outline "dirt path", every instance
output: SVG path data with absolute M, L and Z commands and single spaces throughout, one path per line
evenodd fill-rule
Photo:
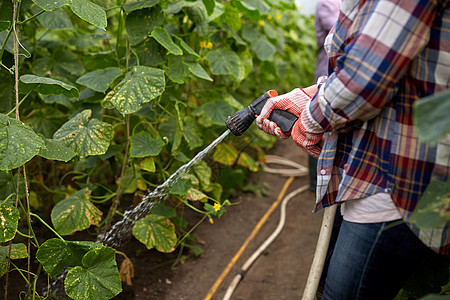
M 264 181 L 270 184 L 270 195 L 263 197 L 242 193 L 230 202 L 242 201 L 239 205 L 227 207 L 228 212 L 212 225 L 207 222 L 202 223 L 192 234 L 198 238 L 197 242 L 205 251 L 203 255 L 197 258 L 189 258 L 184 264 L 178 264 L 173 271 L 167 261 L 168 257 L 175 260 L 176 254 L 162 255 L 152 251 L 144 251 L 138 244 L 128 245 L 135 248 L 135 276 L 132 287 L 124 286 L 124 292 L 116 299 L 149 299 L 190 300 L 203 299 L 227 265 L 243 244 L 261 218 L 277 198 L 287 178 L 267 173 L 255 174 L 251 180 L 258 182 Z M 287 207 L 286 223 L 282 232 L 262 255 L 255 262 L 237 288 L 232 298 L 237 300 L 260 299 L 300 299 L 306 282 L 313 255 L 322 217 L 322 212 L 315 214 L 311 212 L 314 201 L 314 194 L 306 190 L 291 200 Z M 245 262 L 275 229 L 278 225 L 280 211 L 279 206 L 249 245 L 218 289 L 213 299 L 222 299 L 233 277 Z M 282 141 L 270 152 L 307 166 L 307 157 L 290 141 Z M 301 186 L 309 184 L 308 175 L 294 179 L 286 194 Z

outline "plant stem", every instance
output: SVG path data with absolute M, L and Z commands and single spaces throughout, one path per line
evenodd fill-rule
M 127 141 L 123 161 L 122 168 L 118 186 L 116 194 L 116 198 L 111 207 L 106 218 L 106 221 L 104 227 L 104 232 L 103 236 L 107 235 L 106 234 L 107 229 L 108 229 L 112 219 L 116 212 L 118 205 L 120 201 L 121 189 L 123 182 L 123 180 L 128 159 L 128 155 L 130 144 L 130 116 L 131 115 L 127 114 L 126 117 Z
M 202 223 L 207 217 L 207 215 L 204 215 L 202 219 L 195 224 L 177 243 L 178 244 L 174 247 L 176 247 L 181 244 L 184 240 L 185 239 Z
M 34 217 L 35 217 L 48 228 L 59 238 L 65 243 L 67 244 L 67 243 L 63 237 L 59 234 L 39 216 L 37 214 L 31 213 L 29 214 Z
M 16 111 L 16 115 L 17 113 L 18 107 L 20 107 L 20 106 L 29 95 L 34 89 L 34 88 L 32 89 L 20 100 L 21 101 L 17 103 L 15 108 L 14 108 L 9 112 L 5 115 L 9 115 L 15 111 Z
M 43 10 L 34 15 L 22 21 L 18 22 L 17 23 L 17 24 L 22 25 L 39 16 L 45 12 L 45 10 Z

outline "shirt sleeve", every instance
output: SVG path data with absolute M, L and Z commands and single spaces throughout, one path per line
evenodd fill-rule
M 318 2 L 316 10 L 316 17 L 321 28 L 322 28 L 327 31 L 330 30 L 336 21 L 338 17 L 339 11 L 339 6 L 341 2 L 341 0 L 323 0 Z
M 399 81 L 406 73 L 411 61 L 424 47 L 428 43 L 430 29 L 435 15 L 436 1 L 420 0 L 361 0 L 359 12 L 355 15 L 353 23 L 345 22 L 338 22 L 333 43 L 344 45 L 342 53 L 335 61 L 334 72 L 329 76 L 327 81 L 313 98 L 310 105 L 310 111 L 313 117 L 325 131 L 334 131 L 375 117 L 397 91 Z M 340 19 L 345 19 L 345 13 L 341 14 Z

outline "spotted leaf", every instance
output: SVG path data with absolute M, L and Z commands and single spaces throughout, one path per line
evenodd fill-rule
M 55 140 L 64 142 L 65 146 L 69 146 L 77 152 L 82 158 L 93 155 L 100 155 L 106 153 L 113 135 L 113 129 L 111 125 L 94 118 L 90 119 L 92 112 L 89 108 L 77 114 L 56 131 L 53 137 Z
M 34 157 L 39 152 L 40 148 L 45 147 L 44 141 L 29 127 L 21 122 L 13 118 L 10 118 L 4 114 L 0 114 L 0 170 L 7 171 L 21 166 Z
M 233 165 L 236 160 L 238 157 L 238 153 L 237 149 L 233 146 L 229 144 L 221 143 L 223 144 L 219 144 L 216 148 L 216 150 L 213 155 L 213 159 L 216 161 L 229 166 Z
M 11 259 L 19 259 L 28 257 L 28 255 L 27 250 L 25 244 L 20 243 L 22 244 L 12 244 L 11 247 L 11 256 L 10 254 Z M 9 252 L 9 246 L 0 246 L 0 277 L 7 273 L 7 269 L 8 260 Z
M 92 225 L 97 225 L 101 219 L 102 212 L 91 203 L 89 199 L 90 191 L 86 188 L 78 191 L 75 194 L 57 203 L 54 207 L 51 213 L 51 220 L 56 230 L 63 235 L 67 235 L 76 231 L 80 231 L 86 229 Z
M 10 240 L 14 238 L 17 229 L 20 216 L 18 209 L 15 207 L 6 203 L 2 203 L 0 206 L 0 243 L 3 243 Z
M 91 250 L 84 255 L 82 259 L 82 264 L 71 269 L 66 276 L 64 283 L 65 290 L 68 296 L 74 299 L 96 300 L 111 299 L 122 291 L 122 288 L 120 274 L 115 259 L 115 249 L 108 247 L 102 247 L 100 248 Z
M 39 248 L 36 254 L 36 258 L 42 265 L 45 271 L 52 277 L 59 275 L 64 269 L 74 267 L 80 265 L 83 257 L 88 251 L 102 247 L 102 244 L 98 243 L 84 241 L 80 242 L 76 241 L 65 241 L 56 238 L 52 238 L 45 241 Z
M 142 104 L 149 102 L 163 93 L 165 86 L 165 82 L 164 73 L 161 69 L 143 66 L 135 66 L 115 88 L 112 92 L 107 95 L 104 102 L 108 102 L 111 104 L 123 115 L 134 113 L 140 109 Z
M 209 186 L 211 182 L 212 171 L 210 167 L 208 166 L 206 162 L 202 161 L 198 161 L 193 167 L 193 170 L 195 174 L 200 181 L 203 187 L 205 188 Z
M 72 159 L 76 154 L 71 148 L 65 146 L 62 141 L 57 141 L 50 139 L 45 139 L 45 143 L 46 149 L 42 148 L 41 148 L 39 152 L 39 156 L 52 160 L 57 160 L 66 162 Z
M 133 233 L 134 237 L 144 244 L 148 249 L 154 248 L 159 251 L 165 253 L 174 252 L 177 241 L 174 224 L 168 219 L 164 217 L 153 214 L 151 214 L 136 222 L 133 228 Z

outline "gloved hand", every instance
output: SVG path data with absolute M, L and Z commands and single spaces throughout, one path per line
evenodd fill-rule
M 304 90 L 297 88 L 290 92 L 279 96 L 269 98 L 261 111 L 260 115 L 256 119 L 257 127 L 267 133 L 284 139 L 288 138 L 292 134 L 288 133 L 283 133 L 278 125 L 268 119 L 270 115 L 274 109 L 278 109 L 287 111 L 295 115 L 300 119 L 301 112 L 307 103 L 311 98 Z
M 320 155 L 321 149 L 318 145 L 323 135 L 324 131 L 312 117 L 308 109 L 304 108 L 309 106 L 311 97 L 303 90 L 297 88 L 290 92 L 279 96 L 270 98 L 266 103 L 256 121 L 258 128 L 269 134 L 285 139 L 291 136 L 294 142 L 301 148 L 310 155 L 317 158 Z M 277 124 L 267 119 L 272 111 L 272 110 L 277 109 L 285 110 L 296 115 L 298 119 L 289 133 L 283 133 Z

